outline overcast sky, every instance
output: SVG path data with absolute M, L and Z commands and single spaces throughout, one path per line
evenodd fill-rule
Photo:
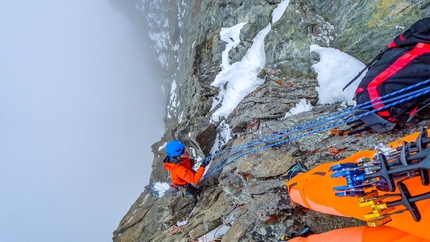
M 120 220 L 148 183 L 152 160 L 150 145 L 159 140 L 164 130 L 163 119 L 165 102 L 160 86 L 162 75 L 149 52 L 144 34 L 138 32 L 125 16 L 114 9 L 104 0 L 65 0 L 61 1 L 43 0 L 0 0 L 0 193 L 0 242 L 109 241 Z

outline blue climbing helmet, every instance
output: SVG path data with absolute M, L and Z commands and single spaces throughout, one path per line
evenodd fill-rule
M 171 157 L 176 157 L 181 155 L 184 153 L 185 147 L 182 143 L 176 140 L 173 140 L 168 142 L 165 148 L 166 154 Z

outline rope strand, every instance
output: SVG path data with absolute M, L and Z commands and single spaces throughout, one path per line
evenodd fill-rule
M 346 123 L 354 121 L 370 114 L 375 113 L 413 99 L 426 94 L 430 93 L 430 86 L 416 90 L 400 95 L 398 94 L 408 91 L 426 84 L 430 83 L 430 79 L 391 93 L 381 97 L 361 104 L 354 107 L 348 108 L 332 114 L 316 119 L 294 127 L 269 135 L 251 141 L 222 151 L 205 158 L 206 159 L 212 159 L 228 152 L 235 151 L 223 158 L 220 162 L 204 175 L 203 180 L 215 174 L 226 166 L 242 156 L 257 152 L 262 150 L 281 145 L 288 142 L 294 141 L 303 137 L 329 129 L 340 125 Z M 353 112 L 361 108 L 366 109 L 382 104 L 383 102 L 383 107 L 371 110 L 360 115 L 354 116 L 342 121 L 335 122 L 341 118 L 353 114 Z M 266 144 L 279 139 L 285 139 L 262 147 L 254 149 L 250 149 L 258 145 L 264 143 Z M 306 132 L 291 138 L 288 138 L 292 135 L 300 132 Z M 230 157 L 234 157 L 230 161 L 226 162 Z M 382 102 L 377 102 L 382 100 L 386 100 Z M 332 124 L 327 123 L 336 122 Z M 310 130 L 314 128 L 318 129 Z

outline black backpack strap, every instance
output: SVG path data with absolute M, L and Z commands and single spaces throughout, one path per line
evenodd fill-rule
M 360 71 L 352 80 L 347 83 L 345 87 L 343 87 L 342 91 L 343 91 L 359 78 L 364 72 L 365 71 L 374 65 L 382 56 L 387 50 L 388 48 L 386 47 L 385 49 L 381 50 L 379 54 L 370 62 L 365 66 L 365 68 Z
M 383 118 L 375 113 L 371 113 L 367 115 L 360 118 L 366 125 L 370 127 L 375 131 L 379 133 L 381 133 L 389 131 L 393 129 L 396 125 L 396 123 L 389 122 L 389 121 Z M 362 109 L 359 109 L 353 113 L 355 114 L 353 115 L 357 116 L 365 113 L 369 111 L 369 110 Z
M 347 125 L 350 125 L 363 124 L 363 121 L 359 119 L 358 119 L 351 121 L 347 122 Z
M 411 114 L 410 115 L 406 122 L 410 122 L 415 115 L 420 111 L 430 105 L 430 98 L 427 99 L 419 104 L 416 110 L 416 111 Z

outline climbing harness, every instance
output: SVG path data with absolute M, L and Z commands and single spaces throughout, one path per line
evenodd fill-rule
M 203 176 L 202 180 L 215 174 L 229 164 L 241 157 L 246 155 L 294 141 L 312 134 L 321 132 L 338 126 L 342 124 L 346 124 L 354 121 L 371 114 L 384 110 L 426 94 L 430 93 L 430 86 L 422 87 L 422 86 L 430 83 L 430 79 L 418 83 L 378 98 L 361 104 L 354 107 L 348 108 L 332 114 L 307 122 L 297 126 L 262 137 L 243 144 L 232 147 L 219 152 L 205 158 L 204 160 L 211 160 L 215 157 L 228 153 L 218 164 L 213 167 Z M 379 104 L 384 103 L 383 107 L 367 111 L 366 109 L 379 105 Z M 353 115 L 357 110 L 361 110 L 360 115 Z M 257 148 L 254 148 L 259 145 L 265 145 Z
M 333 165 L 330 169 L 333 173 L 331 178 L 344 178 L 347 185 L 334 187 L 335 195 L 341 197 L 347 196 L 352 197 L 358 197 L 359 207 L 370 207 L 372 212 L 364 216 L 367 221 L 368 225 L 373 227 L 384 224 L 391 221 L 391 215 L 404 212 L 409 211 L 416 222 L 420 221 L 421 215 L 416 202 L 430 198 L 430 192 L 412 196 L 404 182 L 408 179 L 415 177 L 420 177 L 422 186 L 428 186 L 430 183 L 429 177 L 430 163 L 430 138 L 426 129 L 421 128 L 420 134 L 414 142 L 403 142 L 401 147 L 390 149 L 383 147 L 376 147 L 374 158 L 360 158 L 354 163 L 345 163 Z M 405 209 L 394 209 L 399 206 L 403 206 Z M 388 192 L 399 192 L 397 193 L 386 193 Z M 394 201 L 393 198 L 399 198 Z

